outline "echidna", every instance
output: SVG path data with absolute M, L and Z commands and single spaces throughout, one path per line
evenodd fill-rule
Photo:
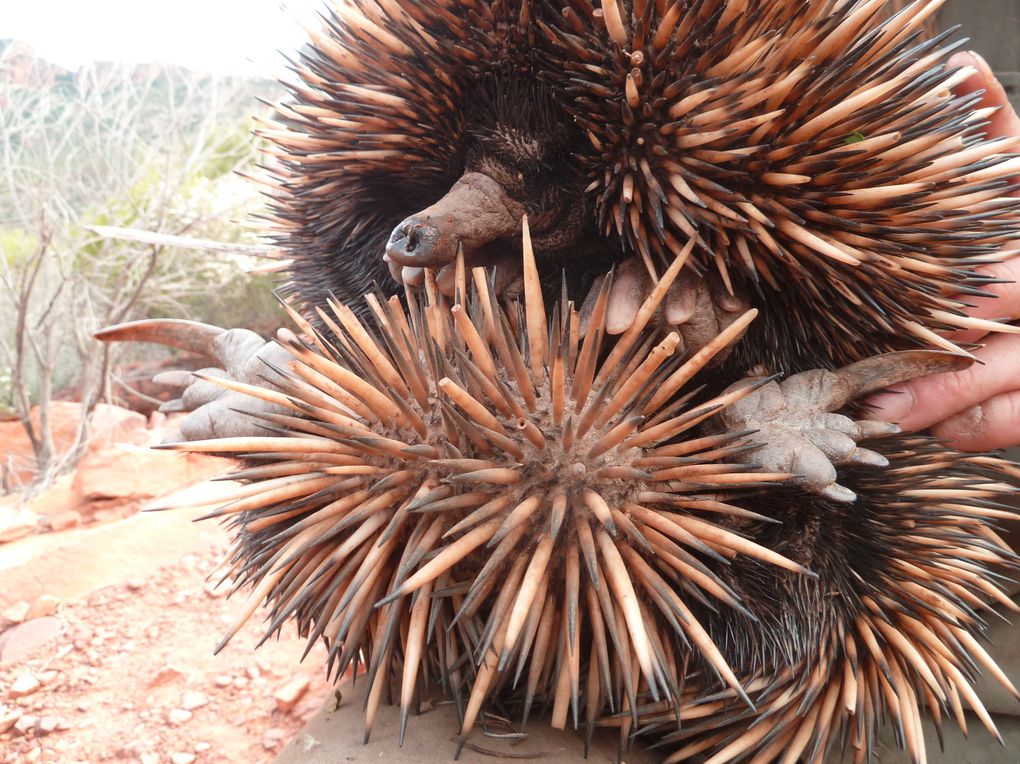
M 675 352 L 680 338 L 636 328 L 615 340 L 605 334 L 609 284 L 603 285 L 584 339 L 578 311 L 568 300 L 546 314 L 537 270 L 525 237 L 525 302 L 500 303 L 482 268 L 456 277 L 456 304 L 448 308 L 431 279 L 428 302 L 370 299 L 375 325 L 366 326 L 348 306 L 334 302 L 319 314 L 331 333 L 278 337 L 295 357 L 287 368 L 266 369 L 271 388 L 219 380 L 219 384 L 275 403 L 288 413 L 261 415 L 265 436 L 215 439 L 168 447 L 242 457 L 247 465 L 232 477 L 247 484 L 210 516 L 227 519 L 237 532 L 231 571 L 238 586 L 253 590 L 230 636 L 264 603 L 269 607 L 267 638 L 292 618 L 310 643 L 324 637 L 335 677 L 364 660 L 369 686 L 366 738 L 384 692 L 399 684 L 402 741 L 409 712 L 429 686 L 458 703 L 461 744 L 492 697 L 526 717 L 536 700 L 552 707 L 552 725 L 620 725 L 623 745 L 638 731 L 675 746 L 672 761 L 707 752 L 716 763 L 754 754 L 757 760 L 819 760 L 842 741 L 868 757 L 881 719 L 891 716 L 914 759 L 925 758 L 919 723 L 921 709 L 961 716 L 966 702 L 995 730 L 971 687 L 974 666 L 984 667 L 1016 693 L 977 641 L 981 605 L 1009 601 L 986 566 L 1014 561 L 988 521 L 1011 516 L 995 503 L 1010 492 L 1008 463 L 986 456 L 966 457 L 874 422 L 868 426 L 890 466 L 857 466 L 845 478 L 859 495 L 849 506 L 798 490 L 787 474 L 763 473 L 753 463 L 753 433 L 720 431 L 712 423 L 765 382 L 706 398 L 691 389 L 712 357 L 734 341 L 755 310 L 686 361 Z M 868 359 L 836 374 L 853 382 L 851 396 L 890 382 L 892 368 L 930 364 L 930 352 Z M 677 261 L 641 307 L 642 323 L 658 309 L 680 265 Z
M 841 506 L 753 467 L 755 442 L 740 427 L 712 428 L 755 392 L 725 387 L 759 365 L 769 373 L 836 367 L 884 351 L 928 345 L 958 350 L 937 331 L 980 324 L 959 311 L 984 280 L 973 268 L 1017 235 L 1017 201 L 1005 199 L 1019 166 L 1004 143 L 982 138 L 983 114 L 950 90 L 967 72 L 944 69 L 945 36 L 923 41 L 917 31 L 940 2 L 920 0 L 890 19 L 880 15 L 884 0 L 696 0 L 545 4 L 459 0 L 353 0 L 336 6 L 293 64 L 292 97 L 268 126 L 271 213 L 280 246 L 293 256 L 292 289 L 318 333 L 314 348 L 285 338 L 297 361 L 272 379 L 278 391 L 234 385 L 290 411 L 263 415 L 264 424 L 299 436 L 194 444 L 261 463 L 240 473 L 252 486 L 221 512 L 239 525 L 236 573 L 273 607 L 271 632 L 293 615 L 304 634 L 329 638 L 334 671 L 366 656 L 375 704 L 392 669 L 400 669 L 405 716 L 425 677 L 435 678 L 463 703 L 465 735 L 486 696 L 523 680 L 523 707 L 540 695 L 553 705 L 555 724 L 616 712 L 624 739 L 640 728 L 683 746 L 673 756 L 818 760 L 842 741 L 868 757 L 877 718 L 892 716 L 905 746 L 919 760 L 918 709 L 979 708 L 968 678 L 987 658 L 975 641 L 979 606 L 1000 597 L 987 565 L 1012 561 L 989 525 L 1008 464 L 960 455 L 922 440 L 891 438 L 870 461 L 843 470 L 855 503 Z M 761 315 L 739 344 L 740 319 L 675 371 L 677 341 L 645 330 L 648 314 L 614 344 L 605 339 L 606 281 L 598 287 L 586 333 L 566 297 L 547 325 L 535 283 L 577 298 L 609 264 L 636 255 L 653 274 L 668 274 L 649 305 L 683 313 L 684 293 L 663 294 L 680 266 L 718 282 L 732 298 L 748 295 Z M 517 279 L 516 231 L 524 214 L 531 220 L 539 272 L 529 273 L 529 300 L 501 312 L 496 292 Z M 696 398 L 656 384 L 698 369 L 724 346 L 737 349 Z M 375 281 L 394 294 L 391 278 L 430 287 L 432 302 L 360 299 Z M 458 252 L 469 265 L 497 265 L 495 279 L 469 300 L 458 282 Z M 438 291 L 461 295 L 450 317 L 441 308 Z M 375 336 L 363 323 L 375 312 L 380 322 Z

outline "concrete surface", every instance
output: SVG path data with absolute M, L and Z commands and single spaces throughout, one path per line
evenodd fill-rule
M 441 705 L 410 718 L 403 748 L 398 746 L 399 706 L 380 705 L 370 743 L 363 744 L 363 708 L 367 683 L 360 680 L 355 688 L 348 682 L 341 684 L 342 702 L 336 711 L 332 702 L 315 717 L 293 741 L 280 752 L 273 764 L 311 764 L 417 762 L 424 764 L 443 764 L 454 761 L 456 733 L 459 727 L 453 705 Z M 485 736 L 478 725 L 468 742 L 487 752 L 465 747 L 457 761 L 463 764 L 499 764 L 531 759 L 546 762 L 613 764 L 617 761 L 617 738 L 606 730 L 597 735 L 587 759 L 583 757 L 582 736 L 572 730 L 559 731 L 551 729 L 541 716 L 529 720 L 527 739 L 517 741 Z M 659 756 L 633 749 L 622 760 L 628 764 L 650 764 L 659 760 Z

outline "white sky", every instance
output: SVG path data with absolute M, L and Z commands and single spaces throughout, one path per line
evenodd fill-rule
M 284 61 L 277 52 L 297 49 L 306 37 L 295 18 L 310 21 L 326 0 L 149 0 L 0 0 L 0 38 L 14 38 L 31 44 L 41 57 L 72 70 L 91 60 L 109 60 L 136 63 L 162 61 L 221 74 L 239 73 L 275 76 L 281 72 Z

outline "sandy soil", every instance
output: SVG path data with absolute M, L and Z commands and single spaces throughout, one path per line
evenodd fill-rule
M 227 551 L 227 535 L 210 523 L 192 524 L 189 517 L 165 519 L 171 512 L 127 518 L 132 534 L 144 533 L 150 517 L 153 530 L 173 540 L 174 555 L 153 554 L 149 546 L 108 535 L 98 540 L 92 527 L 31 538 L 33 558 L 47 563 L 9 577 L 0 569 L 0 589 L 8 602 L 19 598 L 13 582 L 30 580 L 34 592 L 45 590 L 47 574 L 67 589 L 66 563 L 79 567 L 88 583 L 91 568 L 103 568 L 102 587 L 63 602 L 47 595 L 34 598 L 31 617 L 0 634 L 0 762 L 122 762 L 161 763 L 266 762 L 300 730 L 306 720 L 333 697 L 332 686 L 325 680 L 323 650 L 317 646 L 303 663 L 299 663 L 305 643 L 290 632 L 254 651 L 261 634 L 258 621 L 247 625 L 218 656 L 212 651 L 244 603 L 241 595 L 228 598 L 207 579 Z

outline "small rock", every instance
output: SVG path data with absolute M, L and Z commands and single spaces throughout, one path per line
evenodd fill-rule
M 22 712 L 18 709 L 10 709 L 0 706 L 0 734 L 6 733 L 13 728 L 22 715 Z
M 59 636 L 63 628 L 61 621 L 55 616 L 45 616 L 38 618 L 34 618 L 12 627 L 0 635 L 0 664 L 8 664 L 22 661 L 28 657 L 37 650 Z
M 236 677 L 232 683 L 235 688 L 242 689 L 248 686 L 249 680 L 245 677 Z
M 9 505 L 0 505 L 0 543 L 6 543 L 31 534 L 35 529 L 40 517 L 35 513 L 20 507 Z
M 26 618 L 30 608 L 29 602 L 20 601 L 4 610 L 0 619 L 9 624 L 21 624 Z
M 223 675 L 219 675 L 215 677 L 214 682 L 217 687 L 226 687 L 232 684 L 232 681 L 231 677 Z
M 191 764 L 196 760 L 196 756 L 192 753 L 178 752 L 173 752 L 170 757 L 172 764 Z
M 144 579 L 138 578 L 132 578 L 127 581 L 127 588 L 132 591 L 138 591 L 145 588 L 146 583 Z
M 199 753 L 207 751 L 211 748 L 211 744 L 203 741 L 195 744 L 193 748 L 195 752 Z
M 76 707 L 78 711 L 85 712 L 89 710 L 91 706 L 91 701 L 85 699 L 81 699 L 76 703 Z
M 59 672 L 51 669 L 40 673 L 37 678 L 42 686 L 46 686 L 50 684 L 58 678 Z
M 184 673 L 178 668 L 169 664 L 162 667 L 149 682 L 149 687 L 155 687 L 164 685 L 172 682 L 182 677 Z
M 193 716 L 192 712 L 184 709 L 175 709 L 177 708 L 169 710 L 168 717 L 169 722 L 175 725 L 180 725 L 189 721 Z
M 28 673 L 22 673 L 15 681 L 12 685 L 9 693 L 11 698 L 18 698 L 30 695 L 37 691 L 40 687 L 40 683 L 35 677 Z
M 33 603 L 26 616 L 26 620 L 49 616 L 55 613 L 60 603 L 59 599 L 50 595 L 42 595 Z
M 75 510 L 67 510 L 50 516 L 49 520 L 49 524 L 52 531 L 57 532 L 65 530 L 79 526 L 82 521 L 82 517 L 79 511 Z
M 279 728 L 271 728 L 266 730 L 263 736 L 263 747 L 267 750 L 274 750 L 286 736 L 286 731 Z
M 287 713 L 291 711 L 306 692 L 309 686 L 309 681 L 308 677 L 299 677 L 293 679 L 275 691 L 273 696 L 276 703 L 276 708 L 282 712 Z
M 38 721 L 36 725 L 35 730 L 37 736 L 47 735 L 55 731 L 58 727 L 60 720 L 54 716 L 43 716 Z
M 210 701 L 205 695 L 200 692 L 194 691 L 189 691 L 184 693 L 181 703 L 182 708 L 190 711 L 205 706 Z
M 23 714 L 14 725 L 14 729 L 21 733 L 23 735 L 34 729 L 37 721 L 37 717 L 29 714 Z

